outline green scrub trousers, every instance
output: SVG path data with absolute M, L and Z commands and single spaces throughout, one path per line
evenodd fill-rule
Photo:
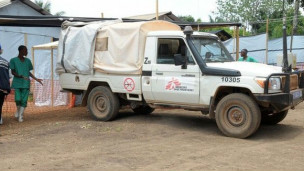
M 16 88 L 15 91 L 15 101 L 17 106 L 26 107 L 27 107 L 27 103 L 29 94 L 29 89 L 25 88 Z

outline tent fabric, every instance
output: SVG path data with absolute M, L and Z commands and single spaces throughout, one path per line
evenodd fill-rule
M 266 57 L 266 34 L 261 34 L 261 35 L 246 37 L 240 37 L 239 50 L 246 48 L 248 51 L 248 56 L 250 56 L 262 63 L 265 63 Z M 276 64 L 278 56 L 282 55 L 283 53 L 283 39 L 281 38 L 276 38 L 278 39 L 273 39 L 268 41 L 268 59 L 267 63 L 270 64 Z M 297 58 L 297 62 L 304 62 L 304 36 L 294 36 L 293 39 L 292 53 L 296 54 Z M 235 57 L 235 52 L 234 47 L 235 41 L 234 39 L 230 39 L 224 42 L 223 42 L 226 47 L 231 54 Z M 289 53 L 290 43 L 291 38 L 289 35 L 287 38 L 287 43 L 288 51 Z
M 119 74 L 119 73 L 132 74 L 140 74 L 144 59 L 144 54 L 146 37 L 148 32 L 152 31 L 167 30 L 180 31 L 180 26 L 168 22 L 162 21 L 151 21 L 149 22 L 121 23 L 120 23 L 103 27 L 98 33 L 97 38 L 97 42 L 95 52 L 94 69 L 95 69 L 101 72 Z M 103 45 L 99 44 L 100 40 L 106 40 L 107 38 L 108 48 L 107 50 L 97 48 Z
M 90 74 L 93 72 L 93 68 L 100 72 L 110 73 L 141 74 L 141 68 L 143 64 L 145 40 L 148 32 L 160 30 L 171 30 L 180 31 L 180 27 L 177 25 L 169 22 L 161 21 L 140 22 L 128 23 L 124 23 L 120 20 L 115 21 L 111 21 L 89 24 L 79 28 L 80 23 L 69 23 L 63 26 L 59 42 L 58 49 L 57 67 L 56 69 L 57 73 L 67 72 L 72 73 Z
M 56 72 L 59 73 L 70 72 L 68 73 L 91 74 L 93 71 L 93 61 L 95 45 L 95 38 L 97 34 L 98 29 L 104 26 L 116 23 L 123 22 L 120 20 L 116 20 L 112 21 L 107 21 L 87 23 L 79 22 L 64 22 L 62 26 L 62 30 L 60 36 L 58 48 L 58 55 L 56 65 Z

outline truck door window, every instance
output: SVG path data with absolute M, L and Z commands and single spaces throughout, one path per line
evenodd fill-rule
M 213 62 L 228 62 L 233 61 L 233 59 L 229 53 L 223 45 L 219 41 L 215 39 L 211 39 L 203 37 L 194 37 L 194 41 L 193 42 L 195 46 L 200 54 L 202 58 L 206 63 Z
M 161 38 L 159 39 L 158 40 L 158 47 L 157 64 L 170 64 L 174 65 L 175 64 L 174 60 L 174 56 L 175 54 L 179 54 L 186 55 L 188 61 L 188 65 L 189 64 L 195 65 L 195 63 L 192 56 L 185 43 L 183 39 L 175 38 Z M 186 53 L 184 54 L 182 54 L 182 48 L 186 48 Z

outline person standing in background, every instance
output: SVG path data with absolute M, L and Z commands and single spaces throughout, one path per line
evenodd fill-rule
M 9 72 L 9 65 L 8 61 L 3 58 L 0 55 L 0 126 L 1 125 L 3 124 L 2 115 L 2 108 L 4 101 L 5 97 L 10 93 L 10 89 Z M 3 51 L 0 43 L 0 54 L 1 55 Z
M 237 60 L 239 61 L 254 62 L 259 62 L 252 57 L 248 56 L 247 57 L 248 50 L 246 49 L 242 49 L 241 52 L 241 57 Z
M 10 62 L 10 68 L 14 76 L 12 84 L 12 88 L 16 89 L 15 90 L 15 100 L 17 108 L 15 115 L 19 122 L 23 122 L 23 119 L 24 111 L 27 106 L 27 102 L 30 90 L 30 78 L 28 77 L 31 77 L 42 85 L 42 79 L 37 78 L 30 72 L 33 68 L 31 61 L 27 58 L 26 57 L 28 53 L 27 48 L 26 46 L 22 45 L 18 47 L 18 49 L 19 53 L 17 57 L 11 59 Z

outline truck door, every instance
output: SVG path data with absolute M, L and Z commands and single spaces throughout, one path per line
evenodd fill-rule
M 158 40 L 156 60 L 154 64 L 152 64 L 152 75 L 151 84 L 153 96 L 155 102 L 163 103 L 176 104 L 186 104 L 190 105 L 199 103 L 199 87 L 200 71 L 198 66 L 195 62 L 183 39 L 181 38 L 159 38 Z M 181 65 L 175 65 L 174 55 L 184 56 L 187 61 L 187 67 L 183 69 Z

